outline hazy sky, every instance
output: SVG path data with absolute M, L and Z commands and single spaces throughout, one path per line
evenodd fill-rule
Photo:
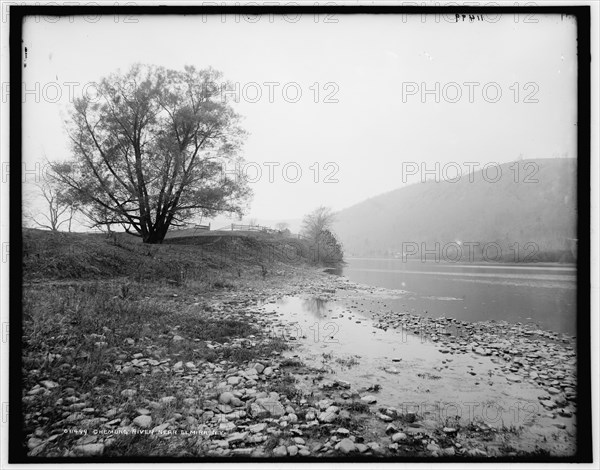
M 337 15 L 324 23 L 324 16 L 305 15 L 301 18 L 276 16 L 247 19 L 233 16 L 137 17 L 124 24 L 125 17 L 42 19 L 26 21 L 24 33 L 27 55 L 24 82 L 29 93 L 25 95 L 23 131 L 25 163 L 30 166 L 46 157 L 59 160 L 68 157 L 68 142 L 62 125 L 70 105 L 69 93 L 80 96 L 85 85 L 119 69 L 124 71 L 137 62 L 182 69 L 184 65 L 211 66 L 223 72 L 225 80 L 239 83 L 239 103 L 233 103 L 250 135 L 244 148 L 248 174 L 259 181 L 252 184 L 255 194 L 249 217 L 272 220 L 298 218 L 322 203 L 338 210 L 421 178 L 420 172 L 409 179 L 403 178 L 403 163 L 425 163 L 430 170 L 453 161 L 466 170 L 465 162 L 503 162 L 523 158 L 576 157 L 576 30 L 573 18 L 536 15 L 537 23 L 523 23 L 524 16 L 507 15 L 482 21 L 452 23 L 437 16 Z M 268 162 L 278 162 L 270 182 Z M 262 177 L 256 177 L 256 167 L 262 167 Z M 433 92 L 422 96 L 423 87 Z

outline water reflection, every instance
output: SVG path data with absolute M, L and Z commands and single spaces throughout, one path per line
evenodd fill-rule
M 323 299 L 319 298 L 308 298 L 302 300 L 302 306 L 304 310 L 310 312 L 314 316 L 318 318 L 324 318 L 327 314 L 327 308 L 326 310 L 327 301 Z
M 367 307 L 350 306 L 339 301 L 314 298 L 285 297 L 274 304 L 265 305 L 265 311 L 277 312 L 285 330 L 284 340 L 293 340 L 296 347 L 290 352 L 310 367 L 321 369 L 328 381 L 343 380 L 351 383 L 353 389 L 376 394 L 377 406 L 389 406 L 403 409 L 421 407 L 429 417 L 427 426 L 444 427 L 449 416 L 461 417 L 461 425 L 467 425 L 476 417 L 491 426 L 523 426 L 525 419 L 522 412 L 515 413 L 515 407 L 522 411 L 530 403 L 538 404 L 539 387 L 527 381 L 513 382 L 504 377 L 503 369 L 490 358 L 471 354 L 454 354 L 442 351 L 437 343 L 426 341 L 421 337 L 393 329 L 384 330 L 376 328 L 366 314 Z M 554 418 L 539 417 L 543 425 L 552 426 Z M 493 411 L 487 411 L 488 404 L 493 404 Z

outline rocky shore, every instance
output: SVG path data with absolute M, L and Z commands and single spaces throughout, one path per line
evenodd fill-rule
M 200 296 L 191 291 L 167 289 L 148 294 L 149 299 L 160 295 L 164 306 L 176 311 L 186 310 L 202 318 L 204 324 L 225 323 L 252 327 L 218 339 L 208 339 L 181 321 L 164 322 L 162 328 L 145 321 L 143 308 L 138 318 L 137 335 L 121 332 L 118 325 L 97 323 L 95 336 L 87 335 L 82 346 L 37 348 L 30 341 L 36 324 L 27 322 L 24 343 L 25 388 L 23 392 L 26 452 L 29 457 L 58 458 L 82 457 L 116 459 L 120 457 L 149 456 L 204 458 L 399 458 L 464 458 L 562 456 L 574 451 L 574 437 L 576 388 L 574 338 L 503 323 L 469 323 L 447 318 L 434 319 L 385 309 L 385 299 L 402 293 L 352 284 L 345 279 L 308 268 L 293 267 L 269 274 L 268 280 L 245 280 L 235 288 Z M 304 296 L 338 304 L 354 324 L 381 331 L 402 330 L 417 343 L 433 348 L 447 359 L 412 369 L 408 359 L 385 365 L 386 373 L 401 382 L 408 373 L 412 380 L 428 381 L 440 389 L 455 386 L 444 375 L 456 364 L 475 356 L 483 362 L 473 369 L 474 385 L 493 378 L 498 389 L 500 374 L 510 386 L 539 390 L 535 399 L 542 408 L 534 410 L 523 425 L 490 425 L 483 421 L 446 416 L 442 422 L 426 412 L 386 404 L 384 383 L 354 383 L 349 363 L 337 371 L 308 359 L 317 353 L 301 345 L 301 338 L 282 337 L 272 325 L 283 320 L 266 313 L 265 306 L 284 296 Z M 95 357 L 101 359 L 93 375 L 83 371 Z M 51 344 L 68 344 L 71 325 L 64 325 L 65 339 Z M 357 351 L 369 347 L 367 335 L 364 344 L 356 345 Z

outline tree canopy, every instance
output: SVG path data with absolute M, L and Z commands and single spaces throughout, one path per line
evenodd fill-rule
M 97 225 L 120 224 L 129 232 L 136 233 L 147 243 L 161 243 L 169 228 L 196 217 L 211 217 L 224 211 L 242 214 L 252 194 L 246 182 L 233 171 L 242 160 L 239 154 L 246 133 L 239 125 L 240 118 L 228 103 L 221 99 L 219 83 L 222 74 L 210 68 L 199 70 L 191 66 L 179 71 L 153 66 L 135 65 L 126 74 L 116 73 L 105 78 L 97 85 L 97 96 L 86 96 L 75 100 L 68 125 L 68 131 L 72 145 L 73 158 L 66 162 L 52 164 L 52 169 L 63 186 L 76 196 L 81 211 Z

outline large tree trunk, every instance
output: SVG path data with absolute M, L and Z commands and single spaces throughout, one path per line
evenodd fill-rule
M 164 226 L 156 227 L 147 233 L 143 238 L 143 243 L 154 244 L 158 244 L 162 243 L 165 237 L 169 227 L 162 225 Z

